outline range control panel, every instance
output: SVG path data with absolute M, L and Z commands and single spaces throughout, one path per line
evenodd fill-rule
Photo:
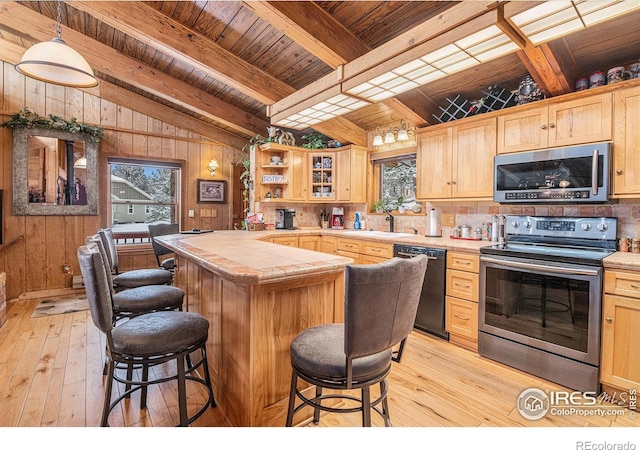
M 510 215 L 506 217 L 506 231 L 507 235 L 530 236 L 538 236 L 603 240 L 615 240 L 617 231 L 617 219 L 612 217 L 559 217 L 537 216 L 512 216 Z

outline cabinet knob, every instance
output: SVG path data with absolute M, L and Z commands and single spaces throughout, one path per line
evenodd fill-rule
M 611 317 L 606 317 L 605 321 L 608 323 L 612 323 L 613 321 Z
M 623 172 L 622 169 L 617 169 L 616 172 L 617 175 L 622 175 Z
M 454 181 L 453 181 L 450 183 L 454 185 L 457 183 Z
M 543 130 L 547 129 L 547 126 L 546 125 L 542 125 L 541 128 Z
M 449 181 L 446 182 L 447 185 L 451 185 L 451 182 Z
M 549 124 L 550 129 L 551 128 L 555 128 L 555 124 L 554 123 L 550 123 L 552 124 Z

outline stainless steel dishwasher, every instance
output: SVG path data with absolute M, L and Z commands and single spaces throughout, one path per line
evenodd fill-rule
M 394 244 L 394 256 L 404 258 L 410 258 L 422 254 L 428 255 L 429 260 L 423 286 L 420 302 L 417 313 L 414 327 L 421 330 L 449 341 L 449 335 L 445 328 L 445 282 L 446 260 L 446 250 L 419 246 L 400 244 Z

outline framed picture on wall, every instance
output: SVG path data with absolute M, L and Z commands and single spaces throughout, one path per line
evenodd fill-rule
M 197 203 L 226 203 L 226 180 L 210 180 L 198 179 L 197 190 Z

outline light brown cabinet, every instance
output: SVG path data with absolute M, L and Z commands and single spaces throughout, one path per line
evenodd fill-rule
M 389 243 L 378 242 L 360 239 L 344 238 L 338 237 L 336 244 L 336 254 L 353 258 L 355 264 L 369 264 L 381 262 L 390 258 L 393 256 L 393 245 Z
M 493 159 L 496 153 L 496 118 L 490 118 L 470 121 L 460 124 L 440 128 L 434 131 L 423 132 L 418 137 L 417 164 L 419 171 L 417 179 L 417 197 L 421 200 L 434 200 L 455 198 L 474 199 L 492 199 Z
M 611 92 L 597 95 L 586 96 L 578 99 L 554 103 L 543 106 L 533 107 L 507 114 L 503 114 L 498 117 L 497 131 L 497 153 L 507 153 L 533 150 L 551 147 L 564 146 L 611 140 L 612 136 L 612 124 L 613 106 Z
M 272 243 L 281 245 L 294 247 L 298 247 L 298 237 L 296 236 L 281 236 L 279 237 L 274 237 L 270 239 Z
M 308 235 L 310 236 L 298 236 L 298 247 L 315 251 L 319 250 L 319 246 L 320 236 L 314 236 Z
M 336 201 L 346 203 L 366 203 L 366 186 L 367 152 L 366 148 L 353 145 L 349 145 L 343 148 L 335 149 L 335 151 L 316 151 L 308 154 L 309 163 L 308 190 L 310 194 L 307 200 L 321 202 Z
M 307 171 L 306 164 L 306 153 L 293 147 L 272 143 L 260 145 L 254 152 L 252 163 L 255 168 L 254 175 L 254 193 L 256 201 L 304 201 L 307 197 L 306 175 Z M 274 158 L 278 159 L 277 163 Z
M 640 140 L 640 123 L 638 119 L 640 115 L 640 86 L 614 92 L 614 117 L 615 129 L 614 136 L 613 187 L 613 195 L 625 197 L 640 197 L 640 152 L 637 147 Z
M 611 389 L 628 391 L 633 389 L 637 392 L 640 388 L 640 359 L 637 354 L 637 347 L 640 340 L 640 273 L 628 271 L 605 270 L 603 309 L 602 341 L 600 380 L 606 390 Z
M 366 203 L 367 200 L 366 195 L 366 177 L 368 160 L 366 147 L 351 145 L 336 152 L 337 163 L 336 170 L 336 191 L 337 201 L 341 202 L 362 203 Z
M 447 256 L 445 319 L 446 329 L 450 335 L 450 342 L 477 352 L 478 330 L 478 308 L 479 286 L 479 256 L 452 251 L 448 251 Z

